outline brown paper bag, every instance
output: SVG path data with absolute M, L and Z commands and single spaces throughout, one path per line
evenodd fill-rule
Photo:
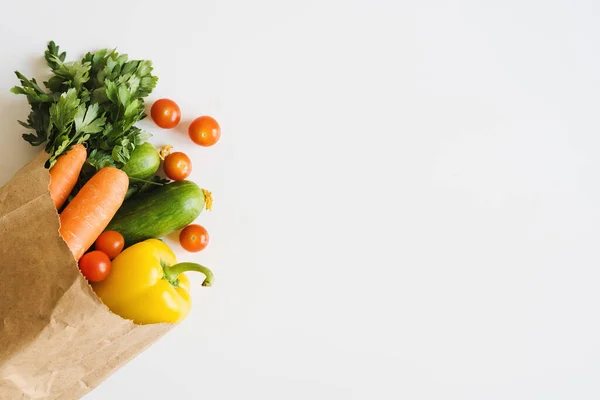
M 59 220 L 48 191 L 49 173 L 43 166 L 48 155 L 42 153 L 19 171 L 10 182 L 0 189 L 0 400 L 29 399 L 79 399 L 172 328 L 172 324 L 137 325 L 112 313 L 102 304 L 78 269 L 77 264 L 58 232 Z

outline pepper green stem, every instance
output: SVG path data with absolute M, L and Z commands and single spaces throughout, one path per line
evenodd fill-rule
M 183 262 L 171 266 L 163 265 L 164 277 L 172 284 L 177 287 L 178 285 L 178 277 L 181 273 L 189 271 L 195 271 L 203 273 L 206 277 L 201 286 L 211 286 L 213 279 L 213 274 L 210 269 L 199 264 L 187 262 Z

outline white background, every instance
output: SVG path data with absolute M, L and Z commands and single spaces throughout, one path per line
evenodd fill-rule
M 195 256 L 179 253 L 180 259 L 198 260 L 214 269 L 215 287 L 201 288 L 199 274 L 193 277 L 194 308 L 186 321 L 92 392 L 84 400 L 167 399 L 599 399 L 600 393 L 599 247 L 600 233 L 600 4 L 596 1 L 331 1 L 67 1 L 29 2 L 3 1 L 0 16 L 0 185 L 37 152 L 21 139 L 17 119 L 27 118 L 26 99 L 8 92 L 17 82 L 14 69 L 43 79 L 47 73 L 41 57 L 47 40 L 55 40 L 74 59 L 89 50 L 113 46 L 135 58 L 152 59 L 161 82 L 149 100 L 170 96 L 181 105 L 185 118 L 179 131 L 164 131 L 147 124 L 156 144 L 172 143 L 194 157 L 193 179 L 214 192 L 215 208 L 198 219 L 211 233 L 209 248 Z M 203 113 L 216 117 L 222 125 L 222 140 L 209 150 L 192 145 L 184 134 L 188 121 Z

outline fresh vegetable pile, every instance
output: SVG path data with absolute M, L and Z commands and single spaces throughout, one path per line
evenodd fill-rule
M 21 85 L 10 89 L 13 93 L 25 95 L 31 107 L 27 121 L 19 123 L 32 131 L 22 136 L 33 146 L 43 146 L 49 157 L 45 167 L 49 169 L 50 179 L 49 191 L 60 219 L 60 234 L 79 263 L 80 269 L 97 294 L 114 313 L 140 324 L 164 322 L 178 323 L 188 315 L 190 306 L 189 283 L 185 271 L 199 271 L 206 276 L 203 286 L 209 286 L 213 278 L 212 272 L 206 267 L 193 263 L 178 263 L 173 252 L 160 238 L 180 230 L 179 238 L 182 248 L 189 252 L 199 252 L 207 246 L 209 238 L 206 228 L 193 223 L 204 209 L 211 210 L 212 194 L 188 179 L 192 169 L 192 160 L 182 151 L 172 152 L 172 145 L 157 149 L 147 140 L 152 136 L 134 125 L 146 117 L 145 100 L 157 84 L 158 78 L 152 74 L 152 63 L 147 60 L 129 60 L 127 55 L 106 49 L 88 53 L 79 61 L 66 62 L 66 54 L 51 41 L 45 53 L 45 58 L 53 76 L 41 85 L 17 72 Z M 188 126 L 188 134 L 192 143 L 209 148 L 220 140 L 219 122 L 209 116 L 199 116 Z M 162 129 L 172 129 L 181 122 L 181 109 L 172 99 L 158 99 L 151 107 L 151 119 Z M 165 178 L 159 172 L 161 163 Z

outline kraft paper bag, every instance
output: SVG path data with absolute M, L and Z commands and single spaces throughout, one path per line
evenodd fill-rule
M 172 324 L 137 325 L 110 312 L 95 294 L 81 273 L 69 249 L 58 233 L 59 219 L 48 190 L 50 178 L 47 168 L 42 167 L 48 155 L 42 151 L 36 158 L 18 172 L 9 183 L 0 189 L 0 400 L 29 399 L 69 400 L 79 399 L 171 329 Z

